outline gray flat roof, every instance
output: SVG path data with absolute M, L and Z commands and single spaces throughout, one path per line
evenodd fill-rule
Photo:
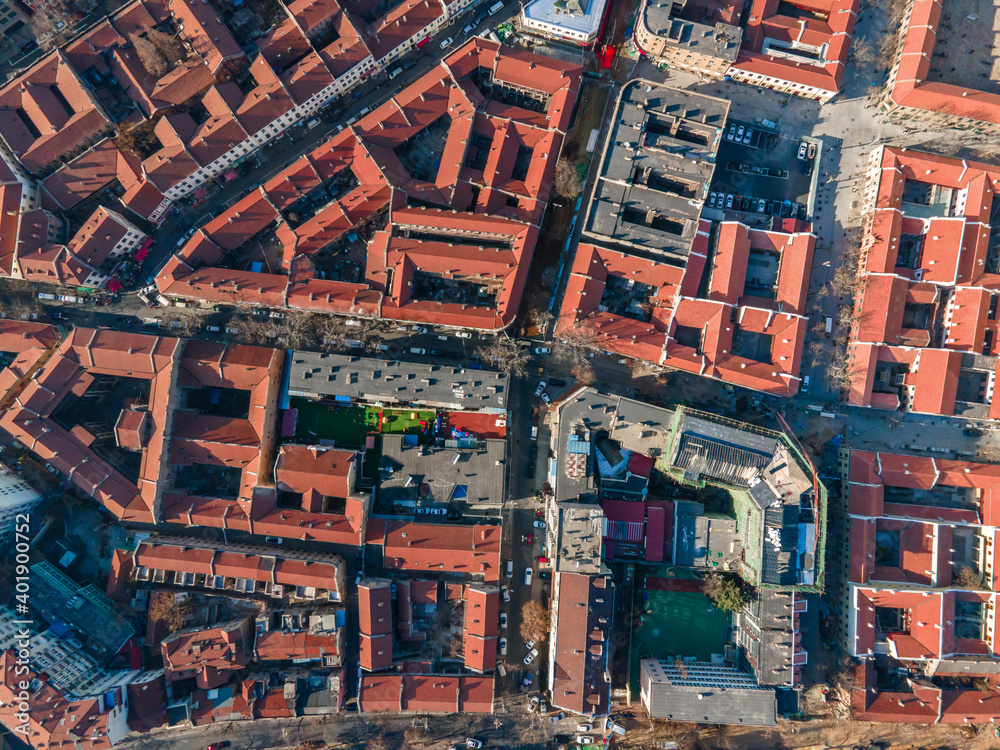
M 621 398 L 618 403 L 617 414 L 611 435 L 623 448 L 648 456 L 657 457 L 665 448 L 676 412 L 671 410 L 626 398 Z
M 662 86 L 643 80 L 633 80 L 623 88 L 616 106 L 615 116 L 602 155 L 601 170 L 586 220 L 585 233 L 661 257 L 687 258 L 696 233 L 702 207 L 715 166 L 714 161 L 729 108 L 726 100 Z
M 670 46 L 693 51 L 698 53 L 732 61 L 736 60 L 743 35 L 742 30 L 738 27 L 722 23 L 709 24 L 672 15 L 671 11 L 674 7 L 676 0 L 651 0 L 643 6 L 643 14 L 646 26 L 652 33 L 661 38 Z
M 339 398 L 345 400 L 408 404 L 422 404 L 459 410 L 507 411 L 508 377 L 503 373 L 487 370 L 475 370 L 443 365 L 433 365 L 350 355 L 300 351 L 292 351 L 289 369 L 288 395 L 312 398 Z
M 412 501 L 419 500 L 427 504 L 440 503 L 466 503 L 469 507 L 500 506 L 503 500 L 506 459 L 506 440 L 494 439 L 474 441 L 447 441 L 445 446 L 408 445 L 401 434 L 385 434 L 382 439 L 380 498 L 389 502 Z
M 681 665 L 657 659 L 643 659 L 641 663 L 641 681 L 651 717 L 676 721 L 755 726 L 774 726 L 777 722 L 777 708 L 774 689 L 758 685 L 752 676 L 730 667 L 703 662 L 684 661 Z
M 602 573 L 602 557 L 603 509 L 598 504 L 564 502 L 558 504 L 559 522 L 557 541 L 554 553 L 556 570 L 560 572 L 594 575 Z

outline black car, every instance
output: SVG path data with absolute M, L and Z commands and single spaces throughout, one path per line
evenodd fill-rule
M 556 387 L 562 387 L 566 385 L 567 381 L 563 379 L 557 378 L 548 378 L 548 385 Z
M 553 741 L 560 744 L 565 743 L 567 744 L 572 742 L 574 738 L 570 735 L 564 734 L 557 734 L 553 736 Z
M 967 428 L 963 430 L 963 435 L 970 437 L 980 437 L 984 434 L 981 430 L 974 428 Z
M 533 442 L 530 446 L 529 451 L 529 457 L 533 462 L 537 457 L 538 449 L 537 444 Z
M 225 312 L 231 310 L 231 306 L 222 304 L 218 304 L 213 306 L 213 311 L 218 312 Z
M 743 212 L 748 212 L 751 208 L 751 199 L 748 197 L 743 197 L 741 200 L 741 205 L 740 207 Z
M 526 476 L 532 480 L 535 476 L 536 466 L 534 460 L 528 463 L 526 471 Z
M 551 579 L 551 571 L 541 570 L 536 575 L 537 579 L 546 580 Z
M 428 350 L 429 355 L 434 356 L 444 356 L 444 352 L 441 350 L 435 349 L 432 349 Z

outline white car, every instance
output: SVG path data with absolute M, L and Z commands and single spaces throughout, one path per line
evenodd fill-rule
M 472 339 L 472 333 L 465 331 L 460 331 L 455 334 L 457 338 L 468 339 Z
M 543 529 L 547 527 L 544 521 L 539 520 L 535 520 L 533 524 L 535 528 Z
M 502 586 L 502 589 L 501 589 L 504 602 L 510 602 L 510 597 L 509 590 L 507 586 Z
M 533 394 L 537 397 L 541 395 L 544 391 L 547 385 L 546 381 L 540 381 L 535 390 Z
M 413 333 L 420 334 L 427 334 L 429 330 L 427 327 L 415 325 L 410 328 Z
M 533 638 L 526 642 L 525 647 L 529 650 L 533 649 L 535 645 L 536 645 L 538 641 L 536 638 Z
M 465 742 L 466 746 L 475 750 L 479 750 L 483 748 L 483 744 L 480 740 L 472 738 L 467 738 Z
M 736 142 L 742 142 L 745 130 L 744 126 L 739 126 L 735 138 Z
M 507 613 L 501 613 L 499 617 L 500 628 L 506 629 L 507 625 Z
M 594 737 L 587 735 L 581 735 L 576 738 L 577 743 L 581 745 L 589 745 L 594 743 Z
M 270 544 L 279 545 L 283 543 L 283 538 L 278 537 L 274 536 L 266 536 L 265 541 Z
M 576 728 L 577 732 L 581 732 L 584 733 L 592 731 L 593 727 L 591 723 L 582 723 L 578 724 Z
M 807 154 L 808 144 L 804 142 L 800 142 L 797 154 L 797 159 L 801 160 L 805 159 Z
M 733 205 L 734 197 L 734 195 L 730 194 L 728 194 L 726 199 L 726 203 L 725 207 L 728 209 L 732 209 Z
M 463 34 L 468 34 L 475 29 L 475 25 L 473 24 L 469 24 L 463 28 Z
M 717 198 L 717 193 L 712 191 L 709 195 L 708 203 L 709 207 L 715 207 L 716 202 Z
M 507 641 L 506 637 L 501 637 L 499 640 L 499 648 L 501 656 L 506 656 L 507 652 Z
M 547 393 L 543 391 L 540 395 L 542 400 L 545 404 L 549 404 L 551 403 L 551 399 Z
M 747 128 L 746 132 L 742 141 L 742 145 L 749 145 L 754 130 Z
M 550 347 L 536 347 L 533 352 L 537 355 L 543 355 L 548 354 L 552 351 Z
M 453 37 L 448 37 L 441 41 L 439 45 L 441 49 L 447 48 L 453 41 Z M 481 745 L 478 746 L 481 747 Z
M 539 705 L 540 701 L 539 696 L 533 696 L 529 702 L 527 709 L 529 713 L 534 713 L 537 709 Z
M 537 649 L 531 649 L 525 657 L 523 661 L 523 665 L 528 665 L 539 655 Z
M 532 580 L 532 572 L 533 572 L 531 568 L 526 568 L 524 576 L 524 585 L 530 585 Z
M 726 139 L 731 141 L 734 140 L 736 131 L 736 125 L 730 125 L 729 129 L 726 135 Z
M 422 355 L 426 355 L 426 350 L 427 349 L 414 347 L 410 349 L 411 354 Z

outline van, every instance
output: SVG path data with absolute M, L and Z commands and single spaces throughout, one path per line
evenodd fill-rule
M 159 303 L 164 306 L 170 306 L 171 304 L 170 300 L 163 295 L 159 293 L 156 298 Z
M 403 72 L 402 68 L 396 67 L 389 72 L 388 79 L 391 80 Z
M 506 577 L 510 579 L 513 575 L 513 561 L 509 559 L 506 563 Z
M 625 734 L 625 730 L 623 726 L 612 721 L 609 721 L 607 725 L 607 729 L 612 732 L 616 734 L 623 735 Z
M 362 117 L 366 115 L 371 111 L 371 107 L 365 107 L 360 111 L 358 117 Z
M 494 15 L 502 10 L 504 6 L 503 2 L 498 1 L 490 7 L 489 12 L 490 16 Z
M 316 118 L 314 118 L 307 123 L 307 128 L 309 129 L 313 129 L 319 125 L 320 124 L 320 120 Z
M 501 677 L 505 677 L 507 673 L 505 668 L 502 663 L 497 663 L 496 668 L 497 672 Z
M 805 375 L 802 380 L 802 384 L 801 391 L 804 393 L 808 392 L 810 383 L 810 375 Z
M 418 355 L 425 355 L 426 353 L 426 349 L 422 348 L 414 347 L 410 349 L 410 353 Z
M 825 316 L 825 333 L 829 335 L 832 331 L 833 325 L 833 318 L 830 316 Z
M 380 344 L 378 345 L 377 346 L 377 350 L 385 352 L 389 352 L 389 346 L 385 344 Z

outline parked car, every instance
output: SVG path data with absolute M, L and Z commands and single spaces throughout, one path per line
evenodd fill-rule
M 265 536 L 265 541 L 270 544 L 279 545 L 283 543 L 283 539 L 281 537 L 271 536 Z
M 589 745 L 594 743 L 594 739 L 593 736 L 587 735 L 581 735 L 576 738 L 577 743 L 581 745 Z
M 425 355 L 427 352 L 427 350 L 423 348 L 413 347 L 409 350 L 412 354 L 421 355 Z
M 500 628 L 507 628 L 507 613 L 501 613 L 499 618 Z
M 808 149 L 808 145 L 805 141 L 800 142 L 797 154 L 797 159 L 805 159 L 807 154 Z
M 510 597 L 509 590 L 507 586 L 502 586 L 501 590 L 504 602 L 510 602 Z
M 717 197 L 717 193 L 710 191 L 708 201 L 708 207 L 715 207 Z
M 539 639 L 533 638 L 526 642 L 525 647 L 529 650 L 533 648 L 537 643 Z
M 426 334 L 430 331 L 427 327 L 415 325 L 413 325 L 410 330 L 414 333 L 419 334 Z
M 443 350 L 435 349 L 430 349 L 428 352 L 430 356 L 435 356 L 439 357 L 444 356 L 444 352 Z
M 725 205 L 726 209 L 732 209 L 733 205 L 734 197 L 732 194 L 728 194 L 726 198 L 726 203 Z
M 524 657 L 523 662 L 524 665 L 528 665 L 537 657 L 539 653 L 537 649 L 533 649 Z
M 763 199 L 759 199 L 757 207 L 757 212 L 762 214 L 765 213 L 767 202 Z
M 984 434 L 981 430 L 974 428 L 967 428 L 963 430 L 963 435 L 970 437 L 980 437 Z
M 540 703 L 539 712 L 541 716 L 546 716 L 548 713 L 548 706 L 546 700 L 543 698 Z
M 549 380 L 549 384 L 554 387 L 562 387 L 567 385 L 567 381 L 563 379 L 559 378 L 552 378 Z
M 729 129 L 726 135 L 727 140 L 733 140 L 735 137 L 736 129 L 736 125 L 730 125 Z
M 534 680 L 534 674 L 529 672 L 530 673 L 526 674 L 522 682 L 522 687 L 529 688 L 532 684 Z
M 479 750 L 483 748 L 483 744 L 480 740 L 473 738 L 467 738 L 465 742 L 466 746 L 474 750 Z
M 738 142 L 742 142 L 745 130 L 745 126 L 739 126 L 737 130 L 735 140 Z
M 468 339 L 472 338 L 472 333 L 467 331 L 460 331 L 455 334 L 458 338 Z
M 585 733 L 593 731 L 593 725 L 589 723 L 582 723 L 577 725 L 576 730 L 578 732 Z
M 268 311 L 260 308 L 253 308 L 250 313 L 252 316 L 259 317 L 266 317 L 269 315 Z
M 816 152 L 816 144 L 809 142 L 807 152 L 807 158 L 811 160 L 815 158 Z
M 527 709 L 529 713 L 533 713 L 537 710 L 540 703 L 540 698 L 537 696 L 532 696 L 529 702 Z
M 548 354 L 552 351 L 550 347 L 536 347 L 533 352 L 537 355 L 543 355 Z
M 750 145 L 752 135 L 754 131 L 752 129 L 748 128 L 745 133 L 742 142 L 743 145 Z
M 535 477 L 536 469 L 536 463 L 533 461 L 529 461 L 526 467 L 526 474 L 527 478 L 532 479 Z
M 740 204 L 740 208 L 743 212 L 747 212 L 751 210 L 752 206 L 752 199 L 748 197 L 742 197 Z
M 473 24 L 469 24 L 463 28 L 463 34 L 468 34 L 474 30 L 475 29 L 475 25 Z
M 555 714 L 549 718 L 550 722 L 555 723 L 560 721 L 565 718 L 565 712 L 560 711 L 559 713 Z
M 547 580 L 551 579 L 551 571 L 546 570 L 542 570 L 537 573 L 537 578 L 540 580 Z
M 531 568 L 526 568 L 524 576 L 524 585 L 530 585 L 532 580 L 532 572 L 533 572 Z
M 535 390 L 533 394 L 537 397 L 541 395 L 545 389 L 547 385 L 545 381 L 540 381 Z
M 440 42 L 439 47 L 443 49 L 447 48 L 453 41 L 453 37 L 448 37 Z
M 545 404 L 549 404 L 551 403 L 551 399 L 549 395 L 545 392 L 543 391 L 540 395 L 542 400 Z
M 540 520 L 534 520 L 533 524 L 535 528 L 544 529 L 546 526 L 545 522 Z
M 499 642 L 500 656 L 506 656 L 507 652 L 507 641 L 506 637 L 500 637 Z

